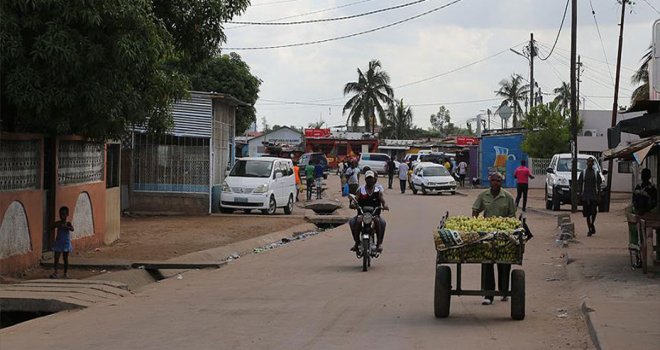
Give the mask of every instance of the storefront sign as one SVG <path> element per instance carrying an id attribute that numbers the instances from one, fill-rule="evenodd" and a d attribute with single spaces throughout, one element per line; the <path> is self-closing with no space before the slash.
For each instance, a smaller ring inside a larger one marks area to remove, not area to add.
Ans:
<path id="1" fill-rule="evenodd" d="M 305 137 L 308 138 L 326 138 L 330 137 L 331 133 L 329 128 L 325 128 L 327 129 L 305 129 Z"/>
<path id="2" fill-rule="evenodd" d="M 464 136 L 457 136 L 456 141 L 456 145 L 461 146 L 476 145 L 480 144 L 478 138 L 474 137 Z"/>

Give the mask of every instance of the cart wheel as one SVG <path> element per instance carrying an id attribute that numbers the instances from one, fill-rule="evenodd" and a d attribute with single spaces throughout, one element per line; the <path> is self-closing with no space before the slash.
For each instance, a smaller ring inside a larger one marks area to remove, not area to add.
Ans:
<path id="1" fill-rule="evenodd" d="M 436 318 L 444 318 L 448 317 L 450 310 L 451 284 L 451 269 L 447 266 L 437 266 L 436 269 L 434 300 L 434 312 Z"/>
<path id="2" fill-rule="evenodd" d="M 525 275 L 524 270 L 520 269 L 516 269 L 511 272 L 511 318 L 515 320 L 523 320 L 525 317 Z"/>

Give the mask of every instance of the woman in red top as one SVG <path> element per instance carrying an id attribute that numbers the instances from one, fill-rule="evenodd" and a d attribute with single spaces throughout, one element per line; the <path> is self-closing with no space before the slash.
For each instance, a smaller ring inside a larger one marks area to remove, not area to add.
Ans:
<path id="1" fill-rule="evenodd" d="M 522 211 L 525 212 L 526 210 L 528 187 L 529 179 L 534 179 L 534 177 L 531 173 L 529 169 L 526 165 L 527 164 L 526 160 L 521 160 L 521 165 L 514 171 L 514 176 L 517 182 L 517 194 L 515 202 L 517 209 L 522 194 L 523 200 L 523 204 Z"/>

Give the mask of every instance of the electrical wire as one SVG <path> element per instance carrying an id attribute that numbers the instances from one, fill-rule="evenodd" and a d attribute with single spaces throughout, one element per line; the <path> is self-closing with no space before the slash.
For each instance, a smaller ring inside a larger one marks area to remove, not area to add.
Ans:
<path id="1" fill-rule="evenodd" d="M 366 2 L 370 2 L 374 0 L 364 0 L 360 1 L 354 2 L 338 6 L 317 10 L 300 14 L 292 15 L 269 20 L 263 22 L 273 22 L 292 18 L 303 17 L 310 15 L 326 12 L 334 10 L 353 6 L 361 4 Z M 239 25 L 235 26 L 226 27 L 225 30 L 231 30 L 249 26 L 250 25 Z"/>
<path id="2" fill-rule="evenodd" d="M 384 29 L 398 25 L 421 17 L 443 9 L 460 2 L 464 0 L 455 0 L 446 4 L 414 16 L 392 23 L 368 30 L 343 36 L 307 42 L 289 44 L 255 47 L 234 47 L 222 48 L 225 50 L 232 50 L 236 51 L 243 50 L 262 50 L 284 48 L 311 45 L 340 40 L 378 31 Z"/>
<path id="3" fill-rule="evenodd" d="M 428 1 L 429 0 L 417 0 L 410 2 L 395 6 L 390 7 L 357 14 L 353 15 L 330 18 L 299 21 L 285 22 L 275 22 L 237 21 L 232 21 L 226 22 L 233 24 L 253 25 L 266 26 L 275 26 L 294 25 L 316 23 L 328 22 L 352 19 L 370 15 L 389 11 L 407 7 Z"/>
<path id="4" fill-rule="evenodd" d="M 583 55 L 585 54 L 581 54 L 580 53 L 581 57 L 597 62 L 598 62 L 602 64 L 610 64 L 608 63 L 603 61 L 589 56 Z M 632 72 L 636 72 L 636 69 L 625 66 L 622 65 L 621 68 L 625 69 Z M 561 47 L 556 47 L 556 49 L 567 53 L 568 54 L 570 54 L 570 50 L 559 48 Z M 547 45 L 545 46 L 549 47 L 549 45 Z"/>
<path id="5" fill-rule="evenodd" d="M 413 104 L 409 104 L 407 105 L 413 107 L 430 106 L 451 105 L 463 104 L 467 104 L 485 102 L 499 100 L 501 100 L 501 98 L 491 98 L 489 99 L 472 100 L 462 101 L 445 102 L 425 103 Z"/>
<path id="6" fill-rule="evenodd" d="M 592 0 L 589 0 L 589 2 L 596 27 L 600 42 L 604 57 L 607 64 L 609 74 L 612 81 L 613 82 L 614 82 L 614 78 L 613 78 L 609 63 L 604 46 L 601 34 L 596 17 L 595 11 L 593 7 Z"/>
<path id="7" fill-rule="evenodd" d="M 557 43 L 562 29 L 567 12 L 568 7 L 570 0 L 567 0 L 566 4 L 560 25 L 555 41 L 549 54 L 544 58 L 539 57 L 540 60 L 544 61 L 548 59 L 552 54 Z"/>
<path id="8" fill-rule="evenodd" d="M 657 11 L 659 10 L 655 8 L 652 4 L 647 1 L 649 0 L 644 0 L 645 3 L 650 7 L 658 14 L 660 15 L 660 11 Z"/>
<path id="9" fill-rule="evenodd" d="M 451 70 L 426 78 L 397 86 L 394 88 L 401 88 L 406 87 L 431 80 L 439 77 L 447 75 L 452 73 L 469 67 L 492 58 L 509 51 L 511 49 L 521 45 L 525 42 L 513 46 L 509 48 L 504 49 L 496 53 L 478 60 Z"/>

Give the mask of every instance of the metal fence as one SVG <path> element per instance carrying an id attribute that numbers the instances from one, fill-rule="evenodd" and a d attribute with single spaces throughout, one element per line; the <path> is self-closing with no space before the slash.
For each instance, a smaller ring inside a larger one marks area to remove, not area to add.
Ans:
<path id="1" fill-rule="evenodd" d="M 182 192 L 205 193 L 209 192 L 210 150 L 210 138 L 180 137 L 170 135 L 156 136 L 136 133 L 134 137 L 133 153 L 134 191 L 165 192 Z"/>
<path id="2" fill-rule="evenodd" d="M 13 191 L 35 189 L 41 188 L 40 184 L 41 180 L 41 152 L 39 140 L 0 140 L 0 191 Z"/>
<path id="3" fill-rule="evenodd" d="M 550 164 L 551 160 L 551 158 L 529 158 L 529 161 L 530 169 L 533 175 L 545 175 L 546 171 Z"/>

